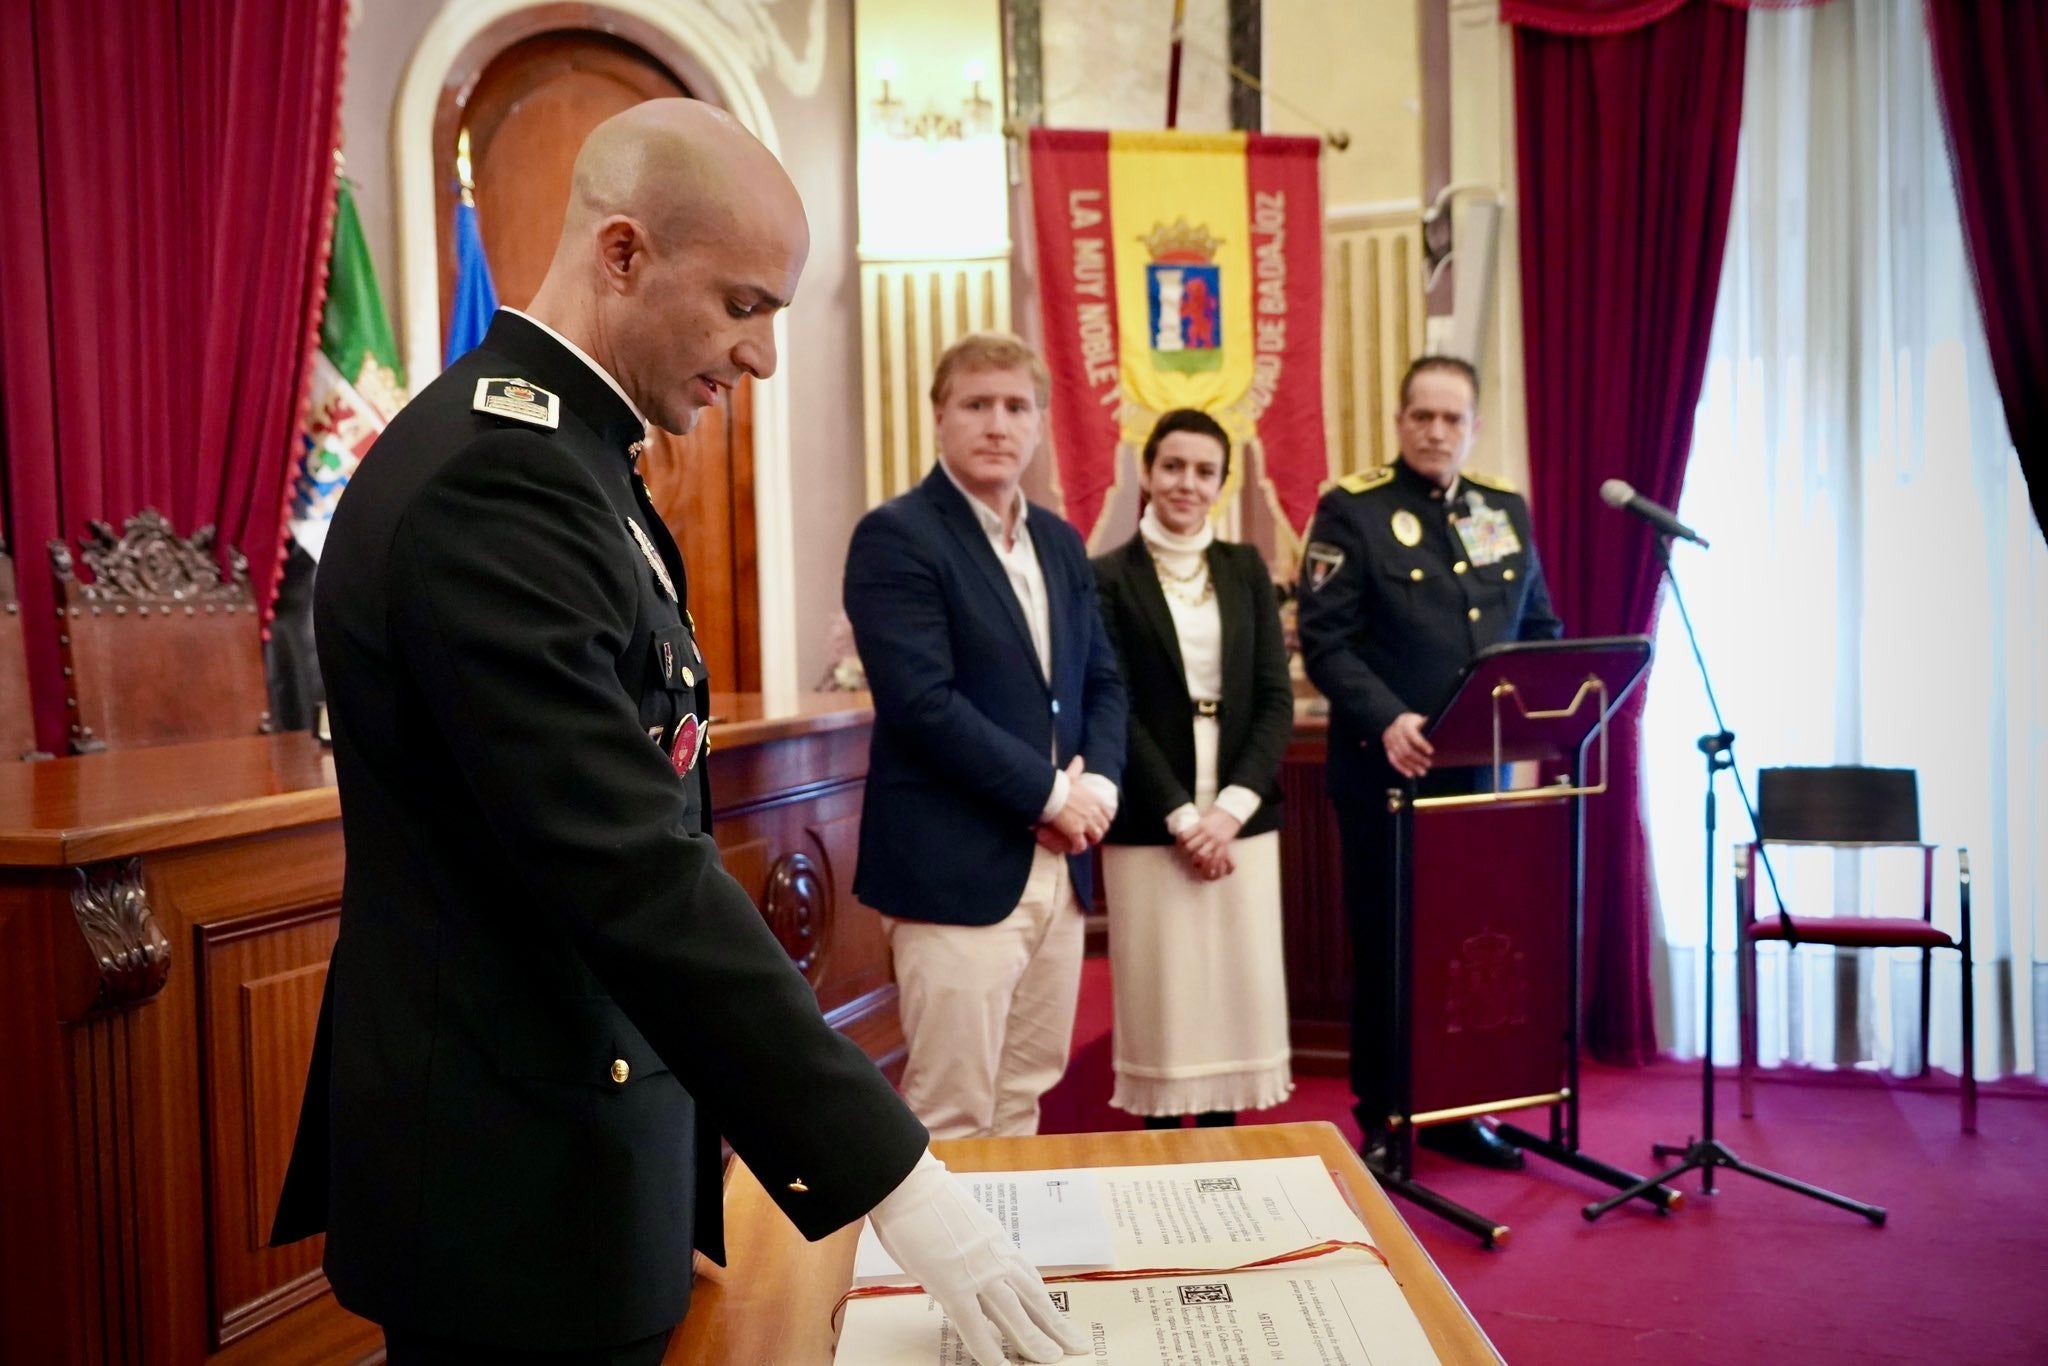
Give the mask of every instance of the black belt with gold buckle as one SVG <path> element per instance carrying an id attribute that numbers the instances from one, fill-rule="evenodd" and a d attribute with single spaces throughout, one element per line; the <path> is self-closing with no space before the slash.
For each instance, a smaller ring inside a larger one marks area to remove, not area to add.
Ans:
<path id="1" fill-rule="evenodd" d="M 1216 699 L 1195 699 L 1193 703 L 1193 714 L 1198 717 L 1213 719 L 1219 716 L 1220 710 L 1220 701 Z"/>

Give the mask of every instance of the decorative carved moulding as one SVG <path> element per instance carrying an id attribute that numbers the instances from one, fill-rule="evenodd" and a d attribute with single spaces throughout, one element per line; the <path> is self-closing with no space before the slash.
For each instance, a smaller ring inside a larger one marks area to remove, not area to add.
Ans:
<path id="1" fill-rule="evenodd" d="M 826 877 L 811 858 L 801 852 L 781 855 L 770 867 L 762 907 L 764 918 L 796 968 L 815 988 L 822 977 L 825 951 L 832 917 L 832 897 Z"/>
<path id="2" fill-rule="evenodd" d="M 79 582 L 70 548 L 63 540 L 51 541 L 49 548 L 61 598 L 91 607 L 139 608 L 158 607 L 167 613 L 172 604 L 223 606 L 230 611 L 253 604 L 246 558 L 231 546 L 227 551 L 229 574 L 224 578 L 215 551 L 216 529 L 210 525 L 200 528 L 188 539 L 177 536 L 166 519 L 153 509 L 145 509 L 127 520 L 118 537 L 109 523 L 90 520 L 78 556 L 93 575 L 92 583 Z"/>
<path id="3" fill-rule="evenodd" d="M 158 924 L 147 898 L 139 859 L 130 859 L 76 869 L 80 885 L 71 892 L 71 905 L 75 921 L 97 975 L 97 987 L 84 1013 L 118 1011 L 138 1005 L 157 995 L 167 981 L 171 965 L 171 944 Z"/>

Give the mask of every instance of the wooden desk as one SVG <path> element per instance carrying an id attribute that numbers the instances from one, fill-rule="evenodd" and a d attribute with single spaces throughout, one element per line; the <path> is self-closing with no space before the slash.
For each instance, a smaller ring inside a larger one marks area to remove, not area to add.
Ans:
<path id="1" fill-rule="evenodd" d="M 117 751 L 34 763 L 0 762 L 0 1362 L 30 1366 L 345 1366 L 379 1351 L 377 1330 L 336 1306 L 319 1269 L 320 1239 L 272 1250 L 263 1245 L 293 1135 L 328 958 L 337 932 L 343 856 L 332 759 L 305 733 Z M 722 855 L 816 991 L 828 1018 L 886 1067 L 903 1053 L 881 924 L 850 895 L 872 714 L 864 697 L 843 694 L 770 703 L 755 695 L 715 694 L 711 771 Z"/>
<path id="2" fill-rule="evenodd" d="M 940 1141 L 933 1148 L 955 1170 L 1020 1170 L 1082 1166 L 1117 1166 L 1313 1155 L 1339 1176 L 1389 1264 L 1442 1362 L 1453 1366 L 1502 1360 L 1335 1126 L 1322 1122 L 1198 1130 L 1139 1131 L 1083 1135 Z M 724 1270 L 701 1261 L 691 1310 L 665 1359 L 665 1366 L 723 1366 L 727 1363 L 775 1363 L 779 1366 L 829 1366 L 832 1354 L 831 1309 L 850 1283 L 858 1223 L 814 1244 L 805 1242 L 743 1166 L 735 1161 L 727 1176 L 726 1207 L 729 1265 Z"/>

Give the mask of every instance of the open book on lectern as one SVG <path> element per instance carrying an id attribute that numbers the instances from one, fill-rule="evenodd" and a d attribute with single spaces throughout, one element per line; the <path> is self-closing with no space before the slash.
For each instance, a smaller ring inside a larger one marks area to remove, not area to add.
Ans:
<path id="1" fill-rule="evenodd" d="M 1653 653 L 1649 637 L 1637 635 L 1500 643 L 1478 651 L 1461 672 L 1446 699 L 1431 715 L 1424 731 L 1434 749 L 1435 766 L 1475 766 L 1530 761 L 1571 760 L 1640 683 Z"/>
<path id="2" fill-rule="evenodd" d="M 1046 1276 L 1056 1305 L 1085 1331 L 1097 1366 L 1238 1366 L 1246 1362 L 1327 1366 L 1428 1366 L 1438 1360 L 1415 1313 L 1365 1227 L 1319 1158 L 1295 1157 L 1044 1172 L 952 1173 L 995 1213 L 1003 1213 L 1020 1248 Z M 887 1272 L 870 1254 L 842 1317 L 834 1366 L 956 1366 L 970 1359 L 936 1302 L 921 1291 L 877 1284 Z M 1077 1258 L 1063 1227 L 1085 1214 L 1101 1223 L 1106 1246 L 1094 1269 L 1077 1275 L 1053 1274 Z M 1031 1212 L 1021 1192 L 1052 1180 L 1064 1182 L 1063 1210 Z"/>

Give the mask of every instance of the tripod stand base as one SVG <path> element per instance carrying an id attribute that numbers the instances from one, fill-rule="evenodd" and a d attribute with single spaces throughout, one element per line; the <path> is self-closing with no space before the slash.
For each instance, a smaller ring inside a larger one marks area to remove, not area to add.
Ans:
<path id="1" fill-rule="evenodd" d="M 1484 1248 L 1491 1250 L 1504 1245 L 1510 1236 L 1510 1228 L 1462 1205 L 1408 1177 L 1390 1174 L 1378 1177 L 1379 1185 L 1389 1193 L 1397 1195 L 1476 1235 Z"/>
<path id="2" fill-rule="evenodd" d="M 1669 1182 L 1695 1169 L 1701 1173 L 1703 1193 L 1715 1192 L 1714 1173 L 1718 1167 L 1731 1170 L 1862 1216 L 1876 1227 L 1882 1227 L 1888 1214 L 1884 1207 L 1869 1204 L 1746 1162 L 1724 1144 L 1713 1138 L 1691 1139 L 1685 1146 L 1653 1144 L 1653 1154 L 1659 1158 L 1680 1157 L 1680 1163 L 1606 1200 L 1587 1205 L 1581 1212 L 1587 1221 L 1594 1221 L 1616 1206 L 1658 1184 Z"/>
<path id="3" fill-rule="evenodd" d="M 1661 1185 L 1659 1177 L 1647 1179 L 1591 1157 L 1574 1147 L 1568 1147 L 1511 1124 L 1503 1123 L 1498 1126 L 1498 1134 L 1519 1148 L 1626 1191 L 1619 1199 L 1641 1198 L 1653 1204 L 1660 1214 L 1677 1210 L 1684 1205 L 1684 1194 Z"/>
<path id="4" fill-rule="evenodd" d="M 1684 1195 L 1661 1184 L 1661 1178 L 1645 1179 L 1588 1156 L 1576 1149 L 1509 1124 L 1498 1125 L 1500 1135 L 1519 1147 L 1617 1187 L 1629 1188 L 1610 1203 L 1638 1197 L 1651 1203 L 1662 1214 L 1682 1207 Z M 1411 1174 L 1412 1148 L 1401 1148 L 1394 1157 L 1394 1165 L 1384 1173 L 1375 1168 L 1375 1174 L 1382 1188 L 1474 1234 L 1489 1251 L 1507 1243 L 1511 1228 L 1452 1200 L 1415 1180 Z"/>

